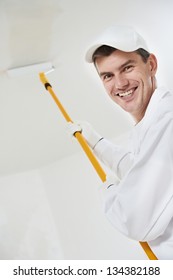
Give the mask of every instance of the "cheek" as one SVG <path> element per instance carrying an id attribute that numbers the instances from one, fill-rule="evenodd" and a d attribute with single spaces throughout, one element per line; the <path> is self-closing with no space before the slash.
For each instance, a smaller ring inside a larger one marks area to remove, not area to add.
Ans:
<path id="1" fill-rule="evenodd" d="M 111 82 L 106 82 L 108 83 L 103 83 L 103 85 L 106 91 L 110 96 L 113 90 L 113 83 Z"/>
<path id="2" fill-rule="evenodd" d="M 139 78 L 140 79 L 144 82 L 148 84 L 150 83 L 151 79 L 151 71 L 147 68 L 148 69 L 144 69 L 144 71 L 138 72 Z"/>
<path id="3" fill-rule="evenodd" d="M 120 104 L 119 103 L 121 103 L 119 97 L 117 97 L 117 96 L 113 94 L 113 86 L 111 85 L 107 86 L 109 85 L 105 86 L 104 84 L 104 87 L 106 91 L 106 92 L 109 97 L 110 98 L 114 101 L 113 102 L 117 103 L 119 106 Z"/>
<path id="4" fill-rule="evenodd" d="M 113 85 L 110 83 L 103 83 L 104 88 L 109 97 L 114 100 L 113 91 Z"/>

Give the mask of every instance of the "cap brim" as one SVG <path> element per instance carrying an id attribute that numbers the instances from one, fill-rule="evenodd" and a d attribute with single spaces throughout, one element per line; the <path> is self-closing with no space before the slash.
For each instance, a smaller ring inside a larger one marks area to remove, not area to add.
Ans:
<path id="1" fill-rule="evenodd" d="M 93 55 L 98 48 L 104 45 L 106 45 L 112 47 L 121 51 L 127 52 L 131 52 L 135 51 L 140 48 L 142 48 L 146 50 L 147 51 L 149 51 L 147 47 L 142 44 L 142 45 L 140 44 L 134 48 L 134 46 L 128 46 L 128 48 L 126 44 L 126 46 L 118 44 L 117 42 L 117 44 L 113 43 L 104 43 L 106 42 L 102 43 L 93 45 L 91 48 L 89 48 L 86 54 L 85 59 L 88 63 L 92 63 L 93 61 Z"/>

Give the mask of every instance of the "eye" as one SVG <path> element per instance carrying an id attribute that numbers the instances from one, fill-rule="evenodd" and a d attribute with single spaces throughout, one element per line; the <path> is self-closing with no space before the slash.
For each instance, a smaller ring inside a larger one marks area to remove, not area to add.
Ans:
<path id="1" fill-rule="evenodd" d="M 129 65 L 125 67 L 124 67 L 123 71 L 125 72 L 129 72 L 135 67 L 133 65 Z"/>
<path id="2" fill-rule="evenodd" d="M 106 74 L 102 76 L 103 81 L 108 81 L 112 78 L 113 74 L 109 73 L 106 73 Z"/>

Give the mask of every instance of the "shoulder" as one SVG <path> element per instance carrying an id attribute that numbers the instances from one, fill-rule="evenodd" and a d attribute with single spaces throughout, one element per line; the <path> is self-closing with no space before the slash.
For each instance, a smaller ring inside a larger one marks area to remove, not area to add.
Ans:
<path id="1" fill-rule="evenodd" d="M 152 96 L 145 115 L 143 119 L 143 126 L 146 128 L 154 124 L 162 119 L 166 117 L 166 119 L 168 118 L 172 118 L 173 114 L 173 92 L 170 91 L 163 87 L 161 87 L 156 89 Z"/>
<path id="2" fill-rule="evenodd" d="M 150 105 L 153 107 L 155 107 L 155 109 L 158 113 L 158 107 L 160 113 L 169 112 L 173 112 L 173 91 L 171 91 L 164 87 L 161 87 L 157 88 L 153 94 L 153 95 L 150 102 L 152 103 Z"/>

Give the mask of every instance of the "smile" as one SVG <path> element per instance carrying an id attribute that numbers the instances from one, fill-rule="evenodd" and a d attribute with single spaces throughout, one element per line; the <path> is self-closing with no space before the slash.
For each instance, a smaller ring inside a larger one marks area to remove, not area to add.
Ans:
<path id="1" fill-rule="evenodd" d="M 119 96 L 123 98 L 123 97 L 130 96 L 133 94 L 136 89 L 137 88 L 132 88 L 134 89 L 131 89 L 127 91 L 123 92 L 119 92 L 113 95 L 115 96 Z"/>

